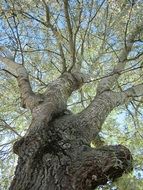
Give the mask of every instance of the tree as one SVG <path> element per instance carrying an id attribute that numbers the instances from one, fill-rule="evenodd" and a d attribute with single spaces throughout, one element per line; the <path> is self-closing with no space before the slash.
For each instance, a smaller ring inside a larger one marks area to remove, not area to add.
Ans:
<path id="1" fill-rule="evenodd" d="M 9 125 L 10 118 L 5 119 L 1 118 L 2 126 L 12 131 L 18 138 L 13 140 L 13 151 L 18 157 L 18 162 L 15 171 L 14 177 L 9 188 L 11 190 L 49 190 L 71 190 L 94 189 L 100 185 L 106 184 L 109 180 L 113 181 L 120 177 L 125 173 L 132 171 L 133 167 L 132 161 L 133 161 L 132 155 L 128 148 L 122 145 L 104 145 L 99 135 L 108 115 L 119 106 L 124 105 L 127 107 L 131 101 L 136 107 L 137 112 L 141 107 L 141 102 L 143 95 L 142 72 L 142 58 L 143 52 L 141 47 L 143 34 L 142 14 L 141 11 L 143 4 L 141 1 L 112 1 L 107 0 L 99 1 L 87 1 L 83 0 L 79 1 L 48 1 L 44 0 L 40 1 L 23 1 L 3 0 L 1 7 L 1 33 L 2 41 L 0 49 L 1 53 L 0 57 L 2 74 L 0 77 L 5 79 L 2 84 L 9 82 L 14 88 L 17 99 L 20 95 L 22 109 L 19 111 L 19 115 L 25 109 L 31 111 L 25 113 L 31 121 L 29 126 L 24 125 L 18 130 Z M 82 108 L 76 114 L 68 109 L 68 102 L 74 91 L 78 93 L 69 101 L 78 100 L 80 94 Z M 89 85 L 88 88 L 92 88 L 92 92 L 89 96 L 85 85 Z M 95 149 L 90 146 L 91 142 L 97 147 Z M 20 130 L 25 132 L 24 135 L 18 134 Z M 6 94 L 6 96 L 11 98 L 11 94 Z M 15 86 L 17 81 L 18 87 Z M 16 91 L 19 89 L 20 93 Z"/>

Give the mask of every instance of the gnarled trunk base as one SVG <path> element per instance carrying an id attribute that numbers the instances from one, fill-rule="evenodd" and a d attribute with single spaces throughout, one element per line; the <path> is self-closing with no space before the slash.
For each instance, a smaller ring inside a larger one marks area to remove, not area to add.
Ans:
<path id="1" fill-rule="evenodd" d="M 97 149 L 92 148 L 83 142 L 82 142 L 74 135 L 75 138 L 73 138 L 72 133 L 79 135 L 77 130 L 78 126 L 74 127 L 68 120 L 69 124 L 65 129 L 63 122 L 66 126 L 66 121 L 61 122 L 59 121 L 53 123 L 49 126 L 44 127 L 40 129 L 40 133 L 37 133 L 32 136 L 29 136 L 22 139 L 14 145 L 14 151 L 19 155 L 18 164 L 15 172 L 15 176 L 10 186 L 9 190 L 94 190 L 97 186 L 101 185 L 106 184 L 108 180 L 113 180 L 121 176 L 124 172 L 132 171 L 132 157 L 130 151 L 125 147 L 121 145 L 109 146 L 103 146 Z M 41 133 L 43 138 L 43 143 L 41 137 Z M 46 127 L 48 128 L 47 133 L 46 132 Z"/>

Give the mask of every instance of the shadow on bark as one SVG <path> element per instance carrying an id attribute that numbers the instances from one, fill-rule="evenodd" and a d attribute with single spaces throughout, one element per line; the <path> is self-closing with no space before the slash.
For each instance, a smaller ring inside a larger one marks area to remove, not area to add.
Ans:
<path id="1" fill-rule="evenodd" d="M 15 172 L 15 176 L 10 186 L 9 190 L 93 190 L 100 185 L 104 185 L 110 180 L 114 181 L 116 178 L 121 177 L 123 173 L 127 173 L 132 171 L 132 163 L 133 159 L 129 150 L 125 147 L 121 145 L 109 146 L 103 146 L 99 148 L 94 149 L 84 144 L 80 146 L 73 147 L 74 142 L 70 141 L 64 140 L 61 134 L 53 131 L 53 132 L 49 139 L 45 140 L 42 145 L 39 137 L 35 137 L 29 138 L 31 137 L 23 138 L 18 142 L 14 145 L 15 153 L 19 154 L 18 164 Z M 26 149 L 28 150 L 26 153 Z"/>

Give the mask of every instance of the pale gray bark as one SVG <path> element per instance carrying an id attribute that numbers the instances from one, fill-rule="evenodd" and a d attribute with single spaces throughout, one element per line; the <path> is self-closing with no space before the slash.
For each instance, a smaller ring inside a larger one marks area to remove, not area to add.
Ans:
<path id="1" fill-rule="evenodd" d="M 91 104 L 84 110 L 78 115 L 79 120 L 81 124 L 79 124 L 79 125 L 83 131 L 83 135 L 84 134 L 86 138 L 88 143 L 92 141 L 90 140 L 93 140 L 101 130 L 102 125 L 106 119 L 113 109 L 119 106 L 124 104 L 128 104 L 134 98 L 143 96 L 143 84 L 139 84 L 130 88 L 125 91 L 119 92 L 115 92 L 108 90 L 110 91 L 105 91 L 99 95 L 97 94 Z M 86 126 L 82 124 L 86 123 Z"/>
<path id="2" fill-rule="evenodd" d="M 124 46 L 121 52 L 120 53 L 118 60 L 119 58 L 119 60 L 117 64 L 114 68 L 112 74 L 111 72 L 111 76 L 104 78 L 99 82 L 97 89 L 97 93 L 102 93 L 104 91 L 111 89 L 114 84 L 114 82 L 115 84 L 120 76 L 122 70 L 123 71 L 126 65 L 127 61 L 128 54 L 129 54 L 131 50 L 136 38 L 140 33 L 143 29 L 143 24 L 141 23 L 140 23 L 135 26 L 135 27 L 127 37 L 127 40 L 124 42 Z"/>
<path id="3" fill-rule="evenodd" d="M 19 64 L 15 62 L 7 56 L 7 54 L 6 53 L 6 57 L 0 56 L 0 61 L 4 63 L 5 64 L 5 68 L 4 69 L 16 77 L 17 79 L 20 90 L 22 101 L 22 106 L 28 108 L 30 108 L 32 110 L 34 106 L 38 104 L 41 98 L 38 96 L 36 96 L 32 90 L 29 80 L 28 74 L 26 70 L 23 65 Z M 0 51 L 4 52 L 6 51 L 4 47 L 3 49 L 0 49 Z"/>

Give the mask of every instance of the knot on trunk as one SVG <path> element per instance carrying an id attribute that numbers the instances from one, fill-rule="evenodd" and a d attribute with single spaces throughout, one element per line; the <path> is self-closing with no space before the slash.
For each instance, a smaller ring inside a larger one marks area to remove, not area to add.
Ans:
<path id="1" fill-rule="evenodd" d="M 24 159 L 22 160 L 26 160 L 27 158 L 31 158 L 35 156 L 39 150 L 42 145 L 42 139 L 40 137 L 35 135 L 36 136 L 29 136 L 23 137 L 19 140 L 14 143 L 13 148 L 13 152 L 19 156 L 20 157 Z"/>
<path id="2" fill-rule="evenodd" d="M 100 185 L 104 185 L 105 184 L 110 180 L 114 181 L 116 178 L 121 177 L 123 173 L 131 171 L 133 168 L 132 162 L 133 160 L 132 156 L 129 150 L 125 147 L 121 145 L 116 145 L 114 146 L 104 146 L 100 148 L 95 150 L 91 149 L 91 151 L 80 156 L 82 157 L 77 158 L 77 162 L 73 164 L 72 170 L 73 180 L 74 186 L 76 190 L 80 190 L 84 189 L 89 190 L 93 190 Z"/>
<path id="3" fill-rule="evenodd" d="M 66 72 L 62 75 L 64 76 L 69 80 L 73 88 L 73 91 L 78 89 L 82 86 L 85 81 L 85 75 L 79 72 L 71 73 Z"/>
<path id="4" fill-rule="evenodd" d="M 21 139 L 16 141 L 13 145 L 13 152 L 18 155 L 19 155 L 19 149 L 22 145 L 24 141 L 24 140 L 23 136 Z"/>

